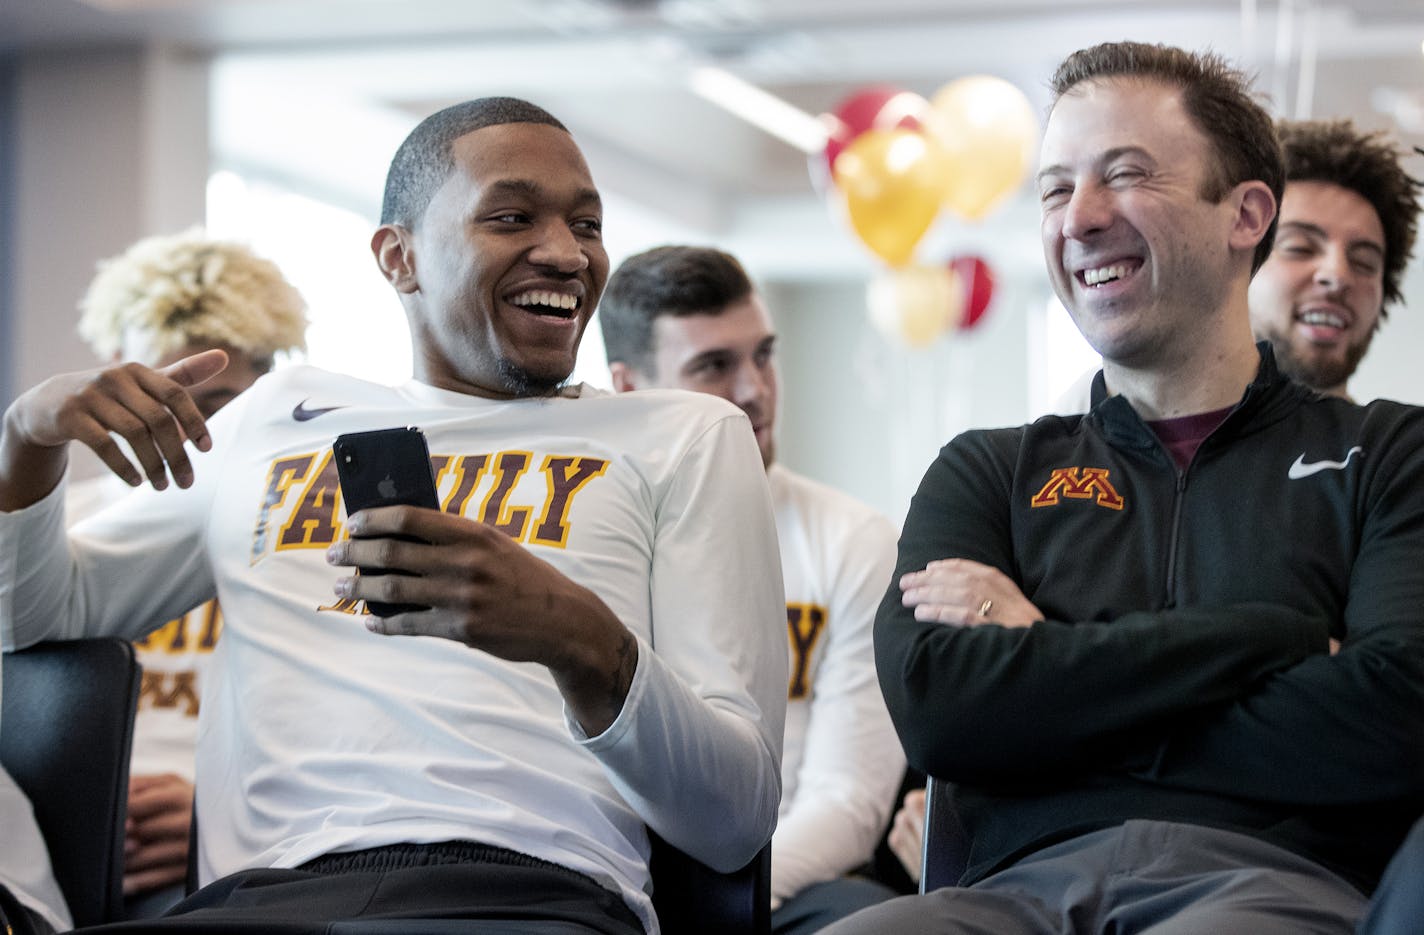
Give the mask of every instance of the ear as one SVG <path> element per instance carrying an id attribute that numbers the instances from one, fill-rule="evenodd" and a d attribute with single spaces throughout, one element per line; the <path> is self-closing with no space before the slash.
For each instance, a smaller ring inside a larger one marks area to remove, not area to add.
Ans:
<path id="1" fill-rule="evenodd" d="M 639 379 L 635 371 L 626 363 L 619 361 L 609 363 L 610 372 L 614 389 L 619 393 L 632 391 L 638 389 Z"/>
<path id="2" fill-rule="evenodd" d="M 1229 242 L 1232 248 L 1251 253 L 1265 236 L 1277 212 L 1276 200 L 1268 185 L 1260 180 L 1250 180 L 1237 184 L 1231 195 L 1231 202 L 1235 210 L 1235 218 Z"/>
<path id="3" fill-rule="evenodd" d="M 379 227 L 372 236 L 371 249 L 381 273 L 398 292 L 408 294 L 418 291 L 419 285 L 416 275 L 416 260 L 412 233 L 405 227 L 395 224 L 386 224 Z"/>

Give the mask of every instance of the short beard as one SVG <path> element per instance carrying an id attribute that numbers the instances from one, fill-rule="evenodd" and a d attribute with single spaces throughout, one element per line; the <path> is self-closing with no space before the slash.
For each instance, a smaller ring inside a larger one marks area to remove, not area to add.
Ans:
<path id="1" fill-rule="evenodd" d="M 557 379 L 536 375 L 506 358 L 498 360 L 498 372 L 506 390 L 517 398 L 541 398 L 554 396 L 563 388 L 568 379 L 568 373 Z"/>
<path id="2" fill-rule="evenodd" d="M 1343 387 L 1352 376 L 1369 349 L 1374 335 L 1371 331 L 1361 343 L 1348 346 L 1343 360 L 1299 359 L 1293 354 L 1289 341 L 1275 336 L 1270 338 L 1279 369 L 1294 380 L 1320 392 L 1327 392 L 1338 386 Z"/>

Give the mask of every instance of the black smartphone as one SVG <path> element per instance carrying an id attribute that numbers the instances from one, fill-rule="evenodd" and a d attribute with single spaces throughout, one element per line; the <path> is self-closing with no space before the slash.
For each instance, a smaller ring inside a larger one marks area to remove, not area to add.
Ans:
<path id="1" fill-rule="evenodd" d="M 342 499 L 348 516 L 363 509 L 400 504 L 439 509 L 438 499 L 426 439 L 418 427 L 398 428 L 343 434 L 333 442 L 333 455 L 336 462 Z M 366 601 L 368 609 L 379 617 L 428 609 L 425 605 Z M 399 574 L 385 568 L 358 568 L 361 575 Z M 422 541 L 411 537 L 400 537 L 412 541 Z"/>

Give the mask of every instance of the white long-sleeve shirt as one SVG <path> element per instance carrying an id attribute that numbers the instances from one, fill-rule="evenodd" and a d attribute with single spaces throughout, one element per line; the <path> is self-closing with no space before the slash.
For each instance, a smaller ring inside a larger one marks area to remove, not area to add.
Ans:
<path id="1" fill-rule="evenodd" d="M 745 416 L 718 400 L 681 393 L 604 394 L 584 387 L 552 399 L 493 401 L 411 383 L 395 389 L 299 366 L 266 377 L 210 421 L 216 455 L 197 457 L 190 490 L 140 491 L 64 534 L 63 489 L 26 509 L 0 516 L 0 631 L 7 649 L 46 638 L 99 634 L 134 637 L 217 594 L 226 619 L 201 704 L 197 772 L 202 880 L 250 867 L 298 865 L 321 854 L 405 842 L 474 839 L 561 863 L 620 891 L 652 932 L 645 826 L 714 868 L 730 869 L 747 861 L 770 836 L 776 817 L 786 664 L 782 593 L 767 484 Z M 344 532 L 330 443 L 340 433 L 415 424 L 426 433 L 444 510 L 496 524 L 605 602 L 639 640 L 639 664 L 621 714 L 603 734 L 587 739 L 565 712 L 552 676 L 539 665 L 510 663 L 448 640 L 382 637 L 365 630 L 358 609 L 333 598 L 332 583 L 349 572 L 326 564 L 324 550 Z"/>
<path id="2" fill-rule="evenodd" d="M 222 614 L 215 599 L 204 603 L 171 620 L 133 645 L 143 674 L 134 725 L 130 767 L 131 777 L 173 773 L 191 782 L 194 777 L 194 761 L 200 700 L 205 674 L 221 630 Z M 110 504 L 127 496 L 132 490 L 116 475 L 108 474 L 68 485 L 65 505 L 67 522 L 71 525 L 89 517 Z"/>
<path id="3" fill-rule="evenodd" d="M 875 611 L 891 579 L 896 555 L 896 530 L 886 518 L 845 494 L 773 464 L 769 472 L 785 584 L 790 660 L 780 820 L 773 839 L 772 892 L 777 904 L 810 885 L 836 878 L 870 859 L 888 820 L 905 768 L 905 757 L 885 705 L 876 675 L 872 636 Z"/>

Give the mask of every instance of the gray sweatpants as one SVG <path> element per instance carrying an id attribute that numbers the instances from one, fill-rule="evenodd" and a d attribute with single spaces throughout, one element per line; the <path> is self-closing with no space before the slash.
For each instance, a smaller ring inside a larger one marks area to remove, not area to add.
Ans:
<path id="1" fill-rule="evenodd" d="M 1351 935 L 1367 901 L 1353 886 L 1320 865 L 1254 837 L 1200 826 L 1154 821 L 1129 821 L 1121 827 L 1090 833 L 1038 851 L 969 887 L 948 887 L 923 895 L 898 898 L 855 914 L 824 930 L 825 935 L 1044 935 L 1048 933 L 1122 935 Z"/>

